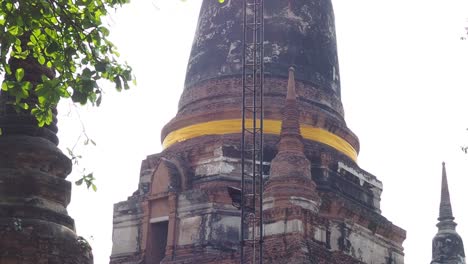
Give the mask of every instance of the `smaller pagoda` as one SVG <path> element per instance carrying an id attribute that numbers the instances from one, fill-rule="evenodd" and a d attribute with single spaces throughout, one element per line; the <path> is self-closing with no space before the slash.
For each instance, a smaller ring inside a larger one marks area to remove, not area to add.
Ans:
<path id="1" fill-rule="evenodd" d="M 442 173 L 441 196 L 438 222 L 437 226 L 439 230 L 433 239 L 432 248 L 432 259 L 431 264 L 465 264 L 465 256 L 463 242 L 461 237 L 456 231 L 456 225 L 452 211 L 452 210 L 446 172 L 445 163 L 442 163 Z"/>

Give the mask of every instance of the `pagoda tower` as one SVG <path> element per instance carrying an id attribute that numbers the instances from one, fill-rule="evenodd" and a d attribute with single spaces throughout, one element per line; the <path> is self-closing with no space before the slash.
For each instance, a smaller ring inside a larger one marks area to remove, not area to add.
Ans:
<path id="1" fill-rule="evenodd" d="M 53 120 L 49 126 L 39 127 L 36 119 L 29 111 L 23 110 L 18 111 L 13 104 L 15 98 L 7 93 L 0 91 L 0 246 L 0 264 L 54 263 L 67 264 L 93 264 L 93 258 L 91 248 L 86 240 L 76 234 L 74 220 L 66 210 L 71 198 L 71 183 L 66 180 L 72 169 L 72 161 L 57 147 L 59 140 L 56 134 L 58 130 L 56 115 L 57 111 L 53 109 Z M 41 74 L 45 75 L 51 79 L 55 77 L 54 71 L 41 65 L 32 56 L 23 60 L 12 58 L 8 61 L 13 73 L 19 68 L 26 69 L 24 79 L 30 82 L 35 86 L 41 83 Z M 31 95 L 27 102 L 32 105 L 38 101 Z M 6 74 L 5 80 L 13 80 L 14 76 Z"/>
<path id="2" fill-rule="evenodd" d="M 316 185 L 312 179 L 311 168 L 311 163 L 305 155 L 299 123 L 299 110 L 297 106 L 294 75 L 294 69 L 290 68 L 289 75 L 287 93 L 283 114 L 282 124 L 277 154 L 270 163 L 270 176 L 265 187 L 263 204 L 264 212 L 265 240 L 264 238 L 265 263 L 315 263 L 308 260 L 315 254 L 308 247 L 304 251 L 303 246 L 309 243 L 314 243 L 312 237 L 308 237 L 313 233 L 314 223 L 317 218 L 320 204 L 320 199 L 316 189 Z"/>
<path id="3" fill-rule="evenodd" d="M 264 162 L 262 166 L 266 179 L 264 200 L 265 230 L 265 263 L 374 263 L 403 264 L 403 242 L 407 233 L 381 215 L 380 202 L 382 183 L 373 175 L 360 168 L 356 162 L 359 149 L 359 139 L 346 125 L 342 103 L 333 10 L 331 0 L 306 0 L 292 1 L 273 0 L 265 1 L 264 32 Z M 138 190 L 125 201 L 114 205 L 113 248 L 110 263 L 239 263 L 240 212 L 234 207 L 227 191 L 228 186 L 239 187 L 241 175 L 242 36 L 242 1 L 227 0 L 221 4 L 217 1 L 204 0 L 201 7 L 197 28 L 188 64 L 184 89 L 180 99 L 178 113 L 162 130 L 162 142 L 165 148 L 161 153 L 148 156 L 142 163 Z M 290 255 L 297 250 L 305 254 L 296 257 L 302 262 L 294 262 Z M 284 242 L 286 236 L 299 244 Z"/>
<path id="4" fill-rule="evenodd" d="M 456 231 L 456 224 L 453 216 L 446 172 L 445 163 L 442 163 L 442 173 L 441 196 L 438 222 L 437 226 L 439 230 L 433 239 L 432 248 L 432 259 L 431 264 L 465 264 L 465 253 L 462 239 Z"/>

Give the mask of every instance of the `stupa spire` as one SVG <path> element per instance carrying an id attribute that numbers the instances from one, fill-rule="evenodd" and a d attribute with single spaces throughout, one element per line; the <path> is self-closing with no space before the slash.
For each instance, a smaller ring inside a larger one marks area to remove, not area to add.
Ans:
<path id="1" fill-rule="evenodd" d="M 431 264 L 465 264 L 465 253 L 462 239 L 455 230 L 457 225 L 454 221 L 448 185 L 445 163 L 443 161 L 442 166 L 441 200 L 440 203 L 439 216 L 437 225 L 438 231 L 433 240 L 432 251 L 432 259 Z"/>
<path id="2" fill-rule="evenodd" d="M 286 101 L 283 110 L 282 122 L 281 127 L 280 140 L 278 148 L 278 152 L 286 151 L 303 153 L 304 147 L 302 142 L 302 138 L 300 130 L 299 118 L 300 114 L 299 109 L 297 105 L 297 97 L 295 85 L 295 77 L 294 75 L 295 71 L 293 67 L 290 67 L 289 69 L 287 90 Z"/>
<path id="3" fill-rule="evenodd" d="M 288 80 L 287 92 L 287 96 L 286 99 L 289 100 L 294 100 L 295 102 L 297 95 L 296 96 L 295 78 L 294 74 L 295 70 L 294 67 L 291 66 L 289 69 Z"/>
<path id="4" fill-rule="evenodd" d="M 450 198 L 450 195 L 448 186 L 446 170 L 445 166 L 445 162 L 443 162 L 442 165 L 442 173 L 441 194 L 441 198 L 439 212 L 439 216 L 438 220 L 441 221 L 454 220 Z"/>

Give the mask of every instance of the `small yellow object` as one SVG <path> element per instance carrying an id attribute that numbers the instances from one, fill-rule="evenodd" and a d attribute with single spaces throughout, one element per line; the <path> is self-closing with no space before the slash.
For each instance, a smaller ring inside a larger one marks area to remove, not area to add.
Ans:
<path id="1" fill-rule="evenodd" d="M 225 2 L 225 0 L 217 0 L 220 2 L 218 3 L 222 3 L 221 4 Z"/>
<path id="2" fill-rule="evenodd" d="M 219 120 L 206 122 L 187 126 L 171 132 L 163 139 L 163 147 L 166 148 L 175 143 L 202 136 L 211 135 L 219 135 L 241 133 L 241 127 L 242 123 L 241 119 L 229 119 L 225 120 Z M 346 155 L 356 162 L 357 158 L 357 151 L 344 139 L 326 130 L 308 125 L 303 124 L 300 126 L 302 138 L 322 143 L 334 148 L 335 149 Z M 264 126 L 263 133 L 268 134 L 279 135 L 281 131 L 281 120 L 269 120 L 264 120 Z M 253 124 L 253 119 L 247 119 L 245 124 Z M 258 122 L 256 126 L 260 126 Z"/>

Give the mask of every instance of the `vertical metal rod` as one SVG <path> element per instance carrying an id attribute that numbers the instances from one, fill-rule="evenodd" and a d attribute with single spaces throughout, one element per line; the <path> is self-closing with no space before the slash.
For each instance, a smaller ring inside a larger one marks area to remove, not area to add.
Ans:
<path id="1" fill-rule="evenodd" d="M 241 149 L 241 192 L 241 216 L 240 239 L 240 263 L 244 264 L 244 253 L 245 239 L 244 235 L 245 225 L 244 219 L 245 211 L 245 175 L 245 121 L 245 103 L 246 71 L 245 67 L 246 61 L 246 26 L 247 4 L 247 0 L 243 0 L 243 51 L 243 66 L 242 73 L 243 71 L 242 84 L 242 116 Z"/>
<path id="2" fill-rule="evenodd" d="M 259 204 L 259 243 L 260 243 L 259 247 L 260 252 L 259 257 L 259 263 L 262 264 L 263 262 L 263 230 L 263 190 L 264 186 L 263 179 L 263 135 L 264 107 L 263 103 L 264 85 L 264 47 L 263 49 L 264 41 L 264 0 L 258 0 L 261 1 L 260 12 L 260 17 L 261 21 L 260 26 L 260 46 L 261 44 L 260 53 L 260 103 L 261 107 L 260 114 L 260 170 L 259 197 L 260 195 Z"/>
<path id="3" fill-rule="evenodd" d="M 256 172 L 257 150 L 257 89 L 258 89 L 257 84 L 257 2 L 258 1 L 254 0 L 253 9 L 253 21 L 254 23 L 252 32 L 253 54 L 252 53 L 253 61 L 253 69 L 252 73 L 253 77 L 252 80 L 254 88 L 253 89 L 253 109 L 254 109 L 252 118 L 253 122 L 253 129 L 254 133 L 252 135 L 253 150 L 252 157 L 252 206 L 254 209 L 252 226 L 252 244 L 253 242 L 252 251 L 252 257 L 253 263 L 256 263 L 256 252 L 257 248 L 256 241 L 256 220 L 257 215 L 256 208 L 256 201 L 257 197 L 256 188 L 257 174 Z"/>

